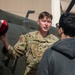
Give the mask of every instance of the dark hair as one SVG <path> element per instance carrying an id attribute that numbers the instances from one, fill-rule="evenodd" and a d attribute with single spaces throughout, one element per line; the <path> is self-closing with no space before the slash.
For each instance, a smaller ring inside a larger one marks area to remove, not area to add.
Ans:
<path id="1" fill-rule="evenodd" d="M 38 17 L 38 19 L 41 19 L 45 17 L 46 15 L 47 18 L 51 18 L 52 21 L 53 17 L 50 13 L 49 13 L 45 11 L 43 12 L 41 12 Z"/>
<path id="2" fill-rule="evenodd" d="M 68 36 L 74 37 L 75 35 L 75 14 L 71 13 L 63 13 L 60 18 L 59 22 L 59 26 L 63 29 L 65 35 L 70 35 Z"/>

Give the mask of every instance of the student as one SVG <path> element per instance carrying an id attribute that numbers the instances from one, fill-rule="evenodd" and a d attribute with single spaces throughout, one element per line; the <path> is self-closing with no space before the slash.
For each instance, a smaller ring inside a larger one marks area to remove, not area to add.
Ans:
<path id="1" fill-rule="evenodd" d="M 47 48 L 52 47 L 50 46 L 58 40 L 58 39 L 55 35 L 51 34 L 49 34 L 49 30 L 51 26 L 52 22 L 52 15 L 49 13 L 45 11 L 46 12 L 41 12 L 38 17 L 39 30 L 38 30 L 31 32 L 28 33 L 24 35 L 21 35 L 18 41 L 13 48 L 12 46 L 11 46 L 8 41 L 7 36 L 6 34 L 0 37 L 0 39 L 4 44 L 4 49 L 2 50 L 5 50 L 9 55 L 10 53 L 11 57 L 16 59 L 20 57 L 25 54 L 26 54 L 27 61 L 26 62 L 26 67 L 25 74 L 23 75 L 36 75 L 37 67 L 40 60 L 44 52 Z"/>
<path id="2" fill-rule="evenodd" d="M 54 44 L 53 45 L 52 47 L 47 50 L 46 51 L 43 56 L 41 62 L 40 62 L 38 70 L 37 75 L 75 75 L 75 14 L 69 13 L 63 13 L 60 18 L 59 23 L 58 25 L 57 23 L 58 28 L 58 32 L 61 38 L 61 40 L 60 40 Z"/>

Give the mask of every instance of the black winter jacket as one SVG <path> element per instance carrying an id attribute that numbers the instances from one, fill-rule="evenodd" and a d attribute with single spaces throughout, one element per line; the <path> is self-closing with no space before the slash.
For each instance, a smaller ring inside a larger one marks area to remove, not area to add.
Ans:
<path id="1" fill-rule="evenodd" d="M 75 38 L 67 38 L 69 39 L 60 40 L 53 45 L 52 47 L 47 50 L 46 51 L 44 54 L 42 59 L 39 65 L 37 75 L 75 75 Z"/>

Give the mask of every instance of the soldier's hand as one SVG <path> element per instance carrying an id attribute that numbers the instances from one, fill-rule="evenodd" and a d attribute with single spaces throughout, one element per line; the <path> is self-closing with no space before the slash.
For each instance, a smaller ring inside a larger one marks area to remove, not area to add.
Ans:
<path id="1" fill-rule="evenodd" d="M 4 42 L 8 41 L 7 34 L 3 34 L 5 35 L 0 36 L 0 40 L 4 43 Z"/>
<path id="2" fill-rule="evenodd" d="M 7 36 L 7 34 L 3 34 L 5 35 L 0 36 L 0 39 L 3 43 L 7 50 L 8 50 L 9 44 Z"/>

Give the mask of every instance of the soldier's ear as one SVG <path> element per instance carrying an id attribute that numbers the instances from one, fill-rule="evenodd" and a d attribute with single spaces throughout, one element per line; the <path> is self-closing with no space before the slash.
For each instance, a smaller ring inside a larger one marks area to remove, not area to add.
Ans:
<path id="1" fill-rule="evenodd" d="M 38 26 L 39 24 L 39 20 L 37 20 Z"/>

